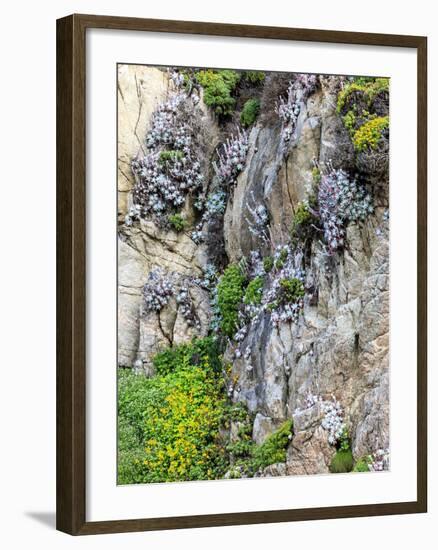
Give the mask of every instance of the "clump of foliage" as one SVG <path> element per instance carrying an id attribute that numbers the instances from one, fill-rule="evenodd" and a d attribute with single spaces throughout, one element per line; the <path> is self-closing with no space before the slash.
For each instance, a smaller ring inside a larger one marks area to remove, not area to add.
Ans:
<path id="1" fill-rule="evenodd" d="M 165 214 L 180 208 L 184 203 L 187 194 L 198 190 L 202 187 L 204 180 L 201 168 L 201 164 L 196 153 L 199 148 L 199 133 L 195 132 L 196 123 L 194 100 L 181 90 L 171 94 L 167 100 L 161 103 L 153 114 L 151 128 L 146 137 L 146 144 L 148 151 L 144 156 L 140 155 L 133 160 L 131 165 L 135 180 L 133 191 L 133 205 L 125 219 L 126 225 L 131 225 L 136 219 L 141 218 L 153 217 L 158 220 L 162 220 Z"/>
<path id="2" fill-rule="evenodd" d="M 250 99 L 245 102 L 240 117 L 241 122 L 244 127 L 248 127 L 252 125 L 255 121 L 260 111 L 260 100 L 256 99 Z"/>
<path id="3" fill-rule="evenodd" d="M 298 241 L 303 242 L 310 237 L 311 237 L 314 231 L 314 226 L 316 222 L 316 218 L 312 212 L 307 202 L 301 202 L 298 206 L 294 215 L 291 228 L 291 237 L 293 241 Z"/>
<path id="4" fill-rule="evenodd" d="M 158 161 L 163 164 L 166 163 L 173 162 L 178 160 L 180 161 L 184 159 L 184 154 L 182 151 L 174 150 L 164 150 L 160 152 Z"/>
<path id="5" fill-rule="evenodd" d="M 218 163 L 214 164 L 215 172 L 221 184 L 227 186 L 233 185 L 239 173 L 243 170 L 246 160 L 248 149 L 248 136 L 246 132 L 238 130 L 237 134 L 228 138 L 226 142 L 221 147 L 218 152 Z"/>
<path id="6" fill-rule="evenodd" d="M 223 397 L 222 382 L 212 369 L 208 356 L 202 357 L 198 364 L 180 360 L 178 353 L 168 374 L 148 378 L 120 369 L 118 386 L 119 394 L 118 425 L 119 435 L 118 480 L 119 484 L 161 482 L 185 480 L 216 479 L 222 476 L 226 467 L 225 453 L 219 443 L 219 430 L 225 402 Z"/>
<path id="7" fill-rule="evenodd" d="M 269 435 L 263 443 L 258 445 L 251 439 L 252 427 L 252 423 L 247 412 L 244 408 L 241 413 L 238 421 L 240 425 L 238 432 L 236 441 L 228 445 L 226 449 L 230 455 L 230 460 L 233 466 L 230 477 L 237 478 L 243 475 L 247 477 L 252 477 L 265 468 L 273 464 L 286 461 L 286 450 L 292 436 L 293 430 L 293 425 L 291 420 L 285 421 L 276 431 Z"/>
<path id="8" fill-rule="evenodd" d="M 266 76 L 264 72 L 258 71 L 245 71 L 243 74 L 244 79 L 248 81 L 250 83 L 255 86 L 263 84 L 265 81 Z"/>
<path id="9" fill-rule="evenodd" d="M 359 155 L 366 152 L 372 155 L 370 159 L 363 159 L 360 163 L 366 168 L 367 163 L 375 171 L 373 167 L 376 162 L 384 167 L 388 164 L 379 158 L 373 159 L 372 154 L 378 147 L 388 137 L 389 119 L 389 78 L 378 78 L 360 77 L 350 80 L 338 94 L 337 111 L 342 117 L 345 126 L 349 132 L 356 151 Z M 383 156 L 388 156 L 385 150 Z M 386 148 L 384 143 L 382 149 Z"/>
<path id="10" fill-rule="evenodd" d="M 356 151 L 360 152 L 370 148 L 376 150 L 382 137 L 384 131 L 388 129 L 389 125 L 389 116 L 373 118 L 366 122 L 356 130 L 353 136 L 353 143 Z"/>
<path id="11" fill-rule="evenodd" d="M 250 304 L 257 305 L 261 304 L 262 296 L 264 282 L 262 276 L 258 276 L 251 280 L 246 289 L 243 301 L 246 304 Z"/>
<path id="12" fill-rule="evenodd" d="M 321 173 L 320 169 L 316 166 L 314 166 L 312 170 L 312 176 L 313 182 L 318 186 L 321 180 Z"/>
<path id="13" fill-rule="evenodd" d="M 173 214 L 168 216 L 168 221 L 171 226 L 175 231 L 180 232 L 184 231 L 184 230 L 187 226 L 187 222 L 183 216 L 181 214 L 177 213 L 178 214 Z"/>
<path id="14" fill-rule="evenodd" d="M 330 473 L 343 473 L 352 472 L 354 465 L 354 461 L 352 453 L 350 449 L 344 450 L 339 449 L 333 457 L 329 467 Z"/>
<path id="15" fill-rule="evenodd" d="M 267 256 L 263 258 L 263 268 L 265 272 L 266 273 L 270 273 L 274 266 L 274 260 L 272 256 Z"/>
<path id="16" fill-rule="evenodd" d="M 196 311 L 196 309 L 193 303 L 189 288 L 190 282 L 186 281 L 181 287 L 176 297 L 176 301 L 178 305 L 178 312 L 181 313 L 186 322 L 188 326 L 195 327 L 198 331 L 201 330 L 201 323 Z"/>
<path id="17" fill-rule="evenodd" d="M 389 91 L 389 78 L 372 78 L 360 77 L 355 79 L 354 79 L 339 92 L 337 102 L 337 112 L 345 115 L 350 109 L 354 109 L 354 105 L 359 105 L 356 109 L 357 111 L 372 108 L 373 102 L 379 94 L 387 94 Z"/>
<path id="18" fill-rule="evenodd" d="M 217 115 L 224 116 L 231 115 L 235 107 L 235 99 L 231 96 L 240 78 L 239 72 L 231 70 L 213 70 L 209 69 L 198 71 L 196 75 L 197 80 L 204 90 L 204 101 L 206 105 L 212 108 Z"/>
<path id="19" fill-rule="evenodd" d="M 288 257 L 289 253 L 288 247 L 282 247 L 278 250 L 277 250 L 274 256 L 274 265 L 276 269 L 281 269 L 284 265 Z"/>
<path id="20" fill-rule="evenodd" d="M 369 456 L 365 456 L 361 458 L 355 463 L 353 470 L 353 472 L 367 472 L 371 471 L 369 466 L 371 461 Z"/>
<path id="21" fill-rule="evenodd" d="M 272 464 L 286 461 L 286 449 L 292 435 L 292 420 L 287 420 L 280 426 L 278 430 L 268 436 L 266 440 L 260 445 L 254 448 L 252 459 L 252 468 L 255 472 Z"/>
<path id="22" fill-rule="evenodd" d="M 299 301 L 305 294 L 303 282 L 295 277 L 290 279 L 281 279 L 279 283 L 280 288 L 277 299 L 277 304 L 285 304 Z"/>
<path id="23" fill-rule="evenodd" d="M 210 370 L 217 374 L 221 372 L 222 363 L 220 358 L 218 344 L 212 336 L 203 338 L 195 338 L 189 343 L 167 348 L 154 356 L 152 361 L 157 374 L 163 376 L 171 373 L 178 369 L 181 365 L 185 366 L 190 365 L 201 366 L 206 358 Z"/>
<path id="24" fill-rule="evenodd" d="M 244 294 L 244 290 L 245 278 L 239 266 L 232 264 L 226 268 L 218 283 L 217 290 L 217 303 L 220 314 L 220 327 L 225 335 L 231 338 L 235 333 L 238 327 L 238 317 L 239 307 L 242 301 Z"/>
<path id="25" fill-rule="evenodd" d="M 162 308 L 166 306 L 170 298 L 174 293 L 174 289 L 172 283 L 166 274 L 161 269 L 157 269 L 150 272 L 147 282 L 144 285 L 142 291 L 144 309 L 146 313 L 154 311 L 159 312 Z"/>
<path id="26" fill-rule="evenodd" d="M 318 192 L 319 215 L 322 225 L 329 254 L 333 254 L 344 246 L 345 238 L 345 228 L 348 222 L 365 220 L 368 215 L 373 212 L 373 207 L 371 197 L 366 191 L 355 179 L 351 179 L 345 171 L 341 170 L 331 170 L 328 174 L 324 174 L 321 179 Z"/>

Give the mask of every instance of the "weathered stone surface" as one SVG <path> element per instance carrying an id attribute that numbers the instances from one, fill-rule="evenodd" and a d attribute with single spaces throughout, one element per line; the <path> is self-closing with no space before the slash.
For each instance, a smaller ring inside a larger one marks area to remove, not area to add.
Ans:
<path id="1" fill-rule="evenodd" d="M 273 433 L 280 425 L 281 421 L 276 420 L 266 416 L 260 413 L 257 413 L 254 420 L 252 437 L 254 441 L 258 444 L 263 443 L 269 435 Z"/>
<path id="2" fill-rule="evenodd" d="M 389 263 L 388 236 L 382 233 L 380 226 L 382 212 L 380 208 L 362 224 L 350 224 L 347 229 L 347 245 L 343 254 L 329 261 L 322 244 L 314 240 L 306 284 L 315 288 L 315 300 L 306 299 L 303 315 L 298 324 L 285 324 L 273 328 L 267 313 L 252 325 L 243 344 L 252 350 L 248 359 L 240 358 L 233 361 L 233 374 L 239 380 L 233 398 L 243 402 L 256 414 L 252 436 L 259 441 L 269 428 L 261 425 L 265 418 L 279 419 L 290 418 L 295 410 L 303 404 L 309 391 L 327 399 L 333 394 L 342 404 L 346 421 L 351 428 L 353 452 L 356 457 L 389 445 L 388 333 L 389 321 Z M 265 128 L 253 130 L 252 141 L 258 148 L 252 147 L 245 172 L 239 177 L 233 198 L 229 201 L 225 222 L 226 247 L 230 260 L 235 261 L 261 245 L 249 237 L 244 206 L 255 197 L 266 205 L 270 215 L 273 245 L 286 242 L 294 209 L 306 196 L 314 159 L 325 162 L 331 160 L 335 167 L 350 168 L 354 162 L 354 154 L 349 137 L 336 111 L 336 90 L 333 80 L 328 79 L 300 113 L 296 141 L 292 143 L 284 160 L 278 154 L 278 141 Z M 305 411 L 300 415 L 294 414 L 294 437 L 288 451 L 287 470 L 289 474 L 326 473 L 335 449 L 327 443 L 327 432 L 322 428 L 320 411 Z M 262 169 L 255 159 L 261 148 L 265 164 Z M 267 172 L 274 175 L 269 179 Z"/>
<path id="3" fill-rule="evenodd" d="M 159 102 L 163 100 L 169 87 L 168 80 L 166 73 L 158 69 L 139 65 L 131 65 L 121 64 L 118 68 L 118 196 L 118 214 L 122 219 L 128 210 L 129 193 L 135 183 L 131 170 L 131 161 L 139 151 L 144 151 L 145 136 L 150 126 L 151 116 Z"/>
<path id="4" fill-rule="evenodd" d="M 272 325 L 269 312 L 265 312 L 251 324 L 241 348 L 250 348 L 250 353 L 234 358 L 235 344 L 230 343 L 224 354 L 224 360 L 232 363 L 230 396 L 235 401 L 243 402 L 254 416 L 253 439 L 258 445 L 286 419 L 292 418 L 294 435 L 288 447 L 286 464 L 270 465 L 261 475 L 296 475 L 326 473 L 335 450 L 328 442 L 328 433 L 322 428 L 323 413 L 319 404 L 307 408 L 303 405 L 309 392 L 329 400 L 333 394 L 341 403 L 351 436 L 353 453 L 356 458 L 389 445 L 389 253 L 387 230 L 382 228 L 382 206 L 363 223 L 348 225 L 345 251 L 330 258 L 318 238 L 312 241 L 305 283 L 308 290 L 303 311 L 298 323 L 281 323 L 278 328 Z M 237 262 L 254 250 L 270 255 L 277 245 L 288 242 L 293 215 L 299 203 L 308 196 L 315 159 L 321 164 L 330 161 L 335 168 L 354 170 L 356 161 L 350 137 L 336 110 L 339 79 L 321 78 L 321 86 L 302 107 L 298 118 L 296 136 L 284 155 L 280 145 L 280 125 L 252 127 L 247 164 L 230 193 L 224 219 L 206 224 L 207 242 L 197 246 L 191 239 L 188 231 L 179 233 L 161 228 L 151 221 L 142 221 L 121 229 L 119 267 L 119 363 L 128 367 L 139 359 L 150 374 L 150 357 L 163 347 L 188 341 L 194 336 L 207 334 L 212 313 L 209 293 L 195 285 L 190 286 L 190 295 L 200 322 L 200 329 L 190 327 L 173 297 L 161 312 L 142 315 L 141 289 L 151 269 L 161 267 L 171 276 L 176 289 L 191 277 L 200 277 L 206 265 L 214 259 L 220 268 L 226 261 Z M 145 81 L 151 83 L 154 99 L 140 87 L 140 94 L 126 95 L 123 105 L 127 139 L 122 134 L 119 149 L 129 162 L 138 149 L 139 141 L 132 129 L 139 118 L 137 134 L 144 137 L 152 110 L 166 90 L 167 82 L 162 73 L 154 68 Z M 250 231 L 252 209 L 261 203 L 267 208 L 270 222 L 270 243 L 264 242 Z M 220 135 L 217 126 L 201 102 L 204 124 L 211 129 L 211 142 L 204 159 L 210 160 Z M 120 210 L 122 214 L 133 181 L 119 172 Z M 191 223 L 196 218 L 189 198 L 184 208 L 185 218 Z M 142 109 L 139 117 L 139 97 L 147 97 L 149 115 Z M 231 441 L 237 440 L 238 423 L 234 423 L 228 435 Z M 139 78 L 134 69 L 121 76 L 126 79 Z M 211 168 L 207 169 L 206 182 L 212 181 Z M 387 180 L 383 178 L 382 185 L 387 195 Z M 223 259 L 222 241 L 228 258 Z"/>
<path id="5" fill-rule="evenodd" d="M 202 275 L 203 269 L 208 261 L 205 245 L 197 246 L 190 237 L 190 230 L 179 232 L 159 226 L 151 220 L 140 220 L 129 226 L 120 223 L 119 272 L 119 313 L 118 324 L 119 346 L 119 366 L 133 366 L 136 361 L 140 361 L 147 372 L 151 373 L 151 357 L 164 347 L 189 341 L 195 336 L 206 336 L 211 318 L 210 297 L 206 291 L 195 285 L 190 285 L 190 296 L 199 321 L 199 328 L 191 327 L 181 313 L 175 298 L 181 286 Z M 118 203 L 119 221 L 122 222 L 127 210 L 134 181 L 130 166 L 133 158 L 147 153 L 144 146 L 146 135 L 150 127 L 153 113 L 173 89 L 166 72 L 155 68 L 133 65 L 120 65 L 118 76 Z M 193 121 L 202 153 L 200 160 L 203 167 L 206 192 L 213 170 L 209 161 L 219 139 L 219 130 L 210 112 L 201 101 Z M 142 310 L 142 289 L 150 272 L 158 267 L 173 280 L 174 295 L 166 306 L 158 313 L 154 312 L 146 313 Z M 194 223 L 195 217 L 192 198 L 189 194 L 183 209 L 183 215 L 189 225 Z"/>

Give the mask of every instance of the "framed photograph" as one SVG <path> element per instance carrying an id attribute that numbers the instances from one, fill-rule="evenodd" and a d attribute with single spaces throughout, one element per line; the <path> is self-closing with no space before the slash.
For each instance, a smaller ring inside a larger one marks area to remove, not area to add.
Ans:
<path id="1" fill-rule="evenodd" d="M 73 535 L 426 512 L 427 508 L 426 266 L 427 178 L 427 45 L 425 37 L 79 15 L 72 15 L 57 21 L 57 529 Z"/>

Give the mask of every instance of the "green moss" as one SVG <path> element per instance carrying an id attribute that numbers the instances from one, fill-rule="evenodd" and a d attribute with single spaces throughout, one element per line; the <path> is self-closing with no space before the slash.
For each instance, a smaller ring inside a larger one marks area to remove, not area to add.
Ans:
<path id="1" fill-rule="evenodd" d="M 180 232 L 182 232 L 187 226 L 187 222 L 181 214 L 174 214 L 168 216 L 168 221 L 169 223 L 175 231 Z"/>
<path id="2" fill-rule="evenodd" d="M 344 473 L 351 472 L 353 468 L 354 464 L 353 456 L 351 450 L 338 450 L 332 459 L 330 464 L 329 469 L 331 473 Z"/>
<path id="3" fill-rule="evenodd" d="M 240 120 L 243 126 L 246 127 L 251 126 L 255 121 L 260 111 L 260 101 L 257 99 L 250 99 L 245 102 L 240 116 Z"/>
<path id="4" fill-rule="evenodd" d="M 281 303 L 285 303 L 296 302 L 305 295 L 305 292 L 303 283 L 300 279 L 296 278 L 289 279 L 284 279 L 280 280 L 280 299 Z"/>
<path id="5" fill-rule="evenodd" d="M 243 75 L 244 79 L 248 81 L 250 83 L 256 86 L 261 84 L 264 83 L 265 79 L 265 73 L 260 71 L 245 71 Z"/>
<path id="6" fill-rule="evenodd" d="M 263 258 L 263 267 L 265 272 L 268 273 L 273 269 L 274 265 L 274 260 L 272 256 L 265 256 L 267 257 Z"/>
<path id="7" fill-rule="evenodd" d="M 369 472 L 369 458 L 366 456 L 358 460 L 355 464 L 353 470 L 353 472 Z"/>
<path id="8" fill-rule="evenodd" d="M 288 420 L 282 424 L 279 429 L 267 437 L 267 439 L 260 445 L 255 447 L 253 451 L 252 462 L 251 466 L 254 472 L 264 468 L 272 464 L 286 461 L 286 449 L 289 443 L 293 425 L 291 420 Z"/>
<path id="9" fill-rule="evenodd" d="M 163 376 L 176 371 L 180 368 L 190 365 L 200 366 L 203 360 L 207 358 L 209 367 L 217 374 L 221 371 L 222 365 L 217 342 L 213 337 L 206 337 L 204 338 L 195 338 L 189 343 L 167 348 L 153 357 L 152 362 L 155 368 L 156 373 Z"/>
<path id="10" fill-rule="evenodd" d="M 231 115 L 234 110 L 235 104 L 235 99 L 231 96 L 241 76 L 236 71 L 228 70 L 222 70 L 216 71 L 210 70 L 201 70 L 196 73 L 196 77 L 198 81 L 204 89 L 204 100 L 205 104 L 213 109 L 216 114 L 223 116 Z"/>
<path id="11" fill-rule="evenodd" d="M 321 173 L 319 168 L 318 167 L 314 167 L 312 170 L 312 176 L 313 182 L 318 186 L 321 180 Z"/>
<path id="12" fill-rule="evenodd" d="M 280 269 L 283 267 L 286 260 L 288 256 L 288 250 L 283 248 L 280 253 L 278 257 L 275 261 L 275 267 L 276 269 Z"/>
<path id="13" fill-rule="evenodd" d="M 317 221 L 315 217 L 311 212 L 307 203 L 301 202 L 298 206 L 294 215 L 291 227 L 291 237 L 293 242 L 300 242 L 304 243 L 308 239 L 312 237 L 314 230 L 314 226 Z"/>
<path id="14" fill-rule="evenodd" d="M 262 298 L 263 286 L 264 284 L 263 277 L 257 275 L 248 285 L 243 300 L 245 304 L 249 304 L 258 305 L 261 303 Z"/>
<path id="15" fill-rule="evenodd" d="M 376 149 L 382 137 L 383 131 L 389 127 L 389 116 L 377 117 L 366 122 L 356 130 L 353 136 L 353 143 L 356 151 L 360 152 L 365 150 Z"/>
<path id="16" fill-rule="evenodd" d="M 376 78 L 366 79 L 363 77 L 360 79 L 356 79 L 352 82 L 348 84 L 339 92 L 337 102 L 337 112 L 342 113 L 344 109 L 348 106 L 353 95 L 357 92 L 362 97 L 367 105 L 371 105 L 375 97 L 380 93 L 389 91 L 389 78 Z"/>
<path id="17" fill-rule="evenodd" d="M 217 289 L 218 305 L 220 313 L 220 327 L 227 336 L 231 337 L 235 334 L 237 327 L 239 305 L 242 301 L 244 294 L 244 288 L 245 278 L 242 274 L 241 269 L 236 265 L 230 265 L 224 272 L 219 281 Z"/>
<path id="18" fill-rule="evenodd" d="M 160 152 L 159 159 L 160 164 L 164 164 L 168 162 L 174 162 L 178 160 L 183 160 L 184 156 L 183 152 L 178 150 L 164 150 Z"/>

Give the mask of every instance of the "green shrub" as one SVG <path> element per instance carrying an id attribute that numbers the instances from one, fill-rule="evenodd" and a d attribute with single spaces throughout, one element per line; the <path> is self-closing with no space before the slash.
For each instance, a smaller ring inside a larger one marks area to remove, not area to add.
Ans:
<path id="1" fill-rule="evenodd" d="M 168 216 L 168 221 L 171 226 L 178 232 L 182 232 L 187 226 L 187 222 L 181 214 L 174 214 Z"/>
<path id="2" fill-rule="evenodd" d="M 356 151 L 360 152 L 366 150 L 373 149 L 375 150 L 378 146 L 384 132 L 389 126 L 389 116 L 379 117 L 373 118 L 361 125 L 355 132 L 353 136 L 353 143 Z"/>
<path id="3" fill-rule="evenodd" d="M 251 126 L 255 121 L 260 111 L 260 101 L 257 99 L 250 99 L 245 102 L 240 116 L 240 120 L 243 126 L 246 127 Z"/>
<path id="4" fill-rule="evenodd" d="M 208 357 L 204 356 L 198 365 L 184 362 L 167 374 L 149 378 L 124 370 L 119 370 L 118 391 L 118 484 L 161 482 L 184 480 L 217 479 L 226 472 L 226 454 L 220 444 L 219 431 L 225 403 L 221 378 L 213 373 Z"/>
<path id="5" fill-rule="evenodd" d="M 249 304 L 258 305 L 261 303 L 262 298 L 263 286 L 264 284 L 263 277 L 257 275 L 248 285 L 243 300 L 245 304 Z"/>
<path id="6" fill-rule="evenodd" d="M 380 93 L 389 91 L 389 78 L 370 78 L 364 77 L 356 79 L 352 82 L 348 84 L 339 92 L 337 102 L 337 112 L 341 113 L 345 108 L 349 106 L 349 102 L 354 94 L 359 94 L 364 100 L 369 107 L 376 96 Z"/>
<path id="7" fill-rule="evenodd" d="M 264 83 L 265 79 L 266 76 L 264 72 L 258 71 L 245 71 L 243 76 L 245 80 L 256 86 Z"/>
<path id="8" fill-rule="evenodd" d="M 319 184 L 321 180 L 321 173 L 319 168 L 315 166 L 312 170 L 312 178 L 315 184 L 319 185 Z"/>
<path id="9" fill-rule="evenodd" d="M 279 297 L 280 303 L 285 303 L 296 302 L 305 295 L 304 284 L 300 279 L 296 278 L 289 279 L 284 279 L 280 280 L 280 295 Z"/>
<path id="10" fill-rule="evenodd" d="M 353 468 L 354 464 L 353 456 L 351 450 L 341 450 L 341 449 L 336 452 L 330 464 L 329 469 L 331 473 L 344 473 L 351 472 Z"/>
<path id="11" fill-rule="evenodd" d="M 276 269 L 280 269 L 283 267 L 286 260 L 288 256 L 288 250 L 285 248 L 283 248 L 280 252 L 279 256 L 278 257 L 275 262 L 275 267 Z"/>
<path id="12" fill-rule="evenodd" d="M 178 160 L 182 160 L 184 158 L 184 154 L 182 151 L 176 150 L 162 150 L 159 155 L 159 159 L 158 159 L 161 164 L 164 164 L 168 162 L 174 162 Z"/>
<path id="13" fill-rule="evenodd" d="M 268 436 L 266 440 L 260 445 L 254 447 L 251 466 L 253 471 L 255 472 L 272 464 L 286 461 L 286 449 L 289 443 L 292 432 L 292 420 L 288 420 L 282 424 L 278 430 Z"/>
<path id="14" fill-rule="evenodd" d="M 189 343 L 167 348 L 153 357 L 152 362 L 158 375 L 164 376 L 178 370 L 182 367 L 186 367 L 190 365 L 200 366 L 201 365 L 208 366 L 214 374 L 221 372 L 222 364 L 217 343 L 214 337 L 209 336 L 204 338 L 195 338 Z"/>
<path id="15" fill-rule="evenodd" d="M 208 70 L 202 70 L 197 72 L 196 77 L 198 81 L 204 89 L 204 100 L 205 104 L 213 109 L 216 114 L 224 116 L 232 114 L 235 106 L 235 99 L 231 96 L 241 76 L 236 71 L 228 70 L 215 71 L 210 69 Z"/>
<path id="16" fill-rule="evenodd" d="M 363 457 L 357 461 L 354 466 L 353 471 L 354 472 L 369 472 L 369 461 L 368 457 Z"/>
<path id="17" fill-rule="evenodd" d="M 263 259 L 263 267 L 265 272 L 268 273 L 273 269 L 274 265 L 274 260 L 272 256 L 268 256 L 264 258 Z"/>
<path id="18" fill-rule="evenodd" d="M 219 281 L 217 289 L 217 296 L 220 315 L 220 327 L 225 334 L 230 337 L 234 335 L 237 328 L 238 314 L 238 310 L 243 298 L 245 278 L 237 265 L 230 265 L 225 270 Z"/>
<path id="19" fill-rule="evenodd" d="M 308 239 L 312 237 L 314 233 L 314 227 L 317 222 L 316 218 L 311 212 L 308 204 L 301 202 L 298 206 L 294 215 L 291 228 L 291 237 L 293 242 L 299 241 L 303 243 Z"/>

